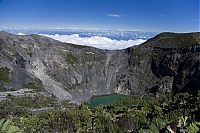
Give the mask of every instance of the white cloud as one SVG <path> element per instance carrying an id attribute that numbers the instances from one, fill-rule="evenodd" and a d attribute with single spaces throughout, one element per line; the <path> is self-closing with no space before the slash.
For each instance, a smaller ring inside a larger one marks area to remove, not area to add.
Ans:
<path id="1" fill-rule="evenodd" d="M 119 17 L 117 18 L 122 17 L 120 15 L 116 14 L 108 14 L 105 16 L 110 17 Z"/>
<path id="2" fill-rule="evenodd" d="M 25 34 L 21 33 L 17 33 L 17 35 L 27 35 Z"/>
<path id="3" fill-rule="evenodd" d="M 114 50 L 117 49 L 123 49 L 136 45 L 138 45 L 146 41 L 146 40 L 141 39 L 133 40 L 117 40 L 113 39 L 113 40 L 109 38 L 105 37 L 96 36 L 88 37 L 81 37 L 77 34 L 69 35 L 59 35 L 57 34 L 53 35 L 41 34 L 41 35 L 49 37 L 60 41 L 63 42 L 75 44 L 82 45 L 90 46 L 102 49 Z"/>

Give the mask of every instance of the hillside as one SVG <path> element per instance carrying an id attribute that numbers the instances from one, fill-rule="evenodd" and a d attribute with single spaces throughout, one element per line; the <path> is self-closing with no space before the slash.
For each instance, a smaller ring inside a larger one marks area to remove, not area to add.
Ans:
<path id="1" fill-rule="evenodd" d="M 188 33 L 184 34 L 170 33 L 162 33 L 142 44 L 141 45 L 122 50 L 110 51 L 70 44 L 63 43 L 49 38 L 37 35 L 23 36 L 19 36 L 3 32 L 0 32 L 0 115 L 1 121 L 4 126 L 0 126 L 0 131 L 10 129 L 22 132 L 59 132 L 81 132 L 85 133 L 110 132 L 158 133 L 163 132 L 183 132 L 196 133 L 200 131 L 200 119 L 199 115 L 200 105 L 200 66 L 199 41 L 200 33 Z M 111 104 L 95 107 L 91 107 L 86 103 L 82 102 L 87 101 L 93 96 L 113 93 L 128 94 Z"/>
<path id="2" fill-rule="evenodd" d="M 102 95 L 115 93 L 143 95 L 150 93 L 154 94 L 158 96 L 164 94 L 182 92 L 187 92 L 195 94 L 199 88 L 200 82 L 200 60 L 199 55 L 200 33 L 162 33 L 142 44 L 127 49 L 114 51 L 102 50 L 95 48 L 63 43 L 49 38 L 37 35 L 22 36 L 10 34 L 5 32 L 0 32 L 0 75 L 2 75 L 0 81 L 1 91 L 18 90 L 25 88 L 29 88 L 51 94 L 60 100 L 70 100 L 71 102 L 79 104 L 90 99 L 93 95 Z"/>

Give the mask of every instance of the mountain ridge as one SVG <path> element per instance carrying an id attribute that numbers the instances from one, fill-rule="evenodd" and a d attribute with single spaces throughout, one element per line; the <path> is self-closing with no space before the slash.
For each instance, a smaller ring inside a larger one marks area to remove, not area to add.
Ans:
<path id="1" fill-rule="evenodd" d="M 0 32 L 0 68 L 6 67 L 10 69 L 11 73 L 9 75 L 11 82 L 9 83 L 5 83 L 1 80 L 1 88 L 7 90 L 12 89 L 17 90 L 25 87 L 26 84 L 30 82 L 36 83 L 37 79 L 42 82 L 44 90 L 50 94 L 61 100 L 70 100 L 71 102 L 79 104 L 90 99 L 93 95 L 102 95 L 115 93 L 126 94 L 132 94 L 143 95 L 148 93 L 152 93 L 156 95 L 171 93 L 176 93 L 180 91 L 188 91 L 192 93 L 196 92 L 200 76 L 200 69 L 199 51 L 200 33 L 162 33 L 140 45 L 131 47 L 123 50 L 103 50 L 87 46 L 82 46 L 64 43 L 45 37 L 37 35 L 27 35 L 23 36 L 15 35 L 4 32 Z M 191 88 L 192 83 L 195 87 Z"/>

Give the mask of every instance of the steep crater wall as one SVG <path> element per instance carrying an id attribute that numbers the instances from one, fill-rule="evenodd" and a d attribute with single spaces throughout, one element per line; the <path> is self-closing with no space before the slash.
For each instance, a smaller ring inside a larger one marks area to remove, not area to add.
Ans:
<path id="1" fill-rule="evenodd" d="M 177 34 L 173 33 L 162 33 L 140 45 L 123 50 L 119 50 L 111 51 L 76 45 L 63 43 L 46 37 L 36 35 L 24 36 L 18 36 L 2 32 L 0 34 L 0 66 L 9 68 L 12 74 L 10 75 L 11 81 L 10 83 L 3 83 L 2 86 L 7 89 L 11 88 L 20 89 L 24 87 L 27 82 L 35 81 L 36 78 L 43 82 L 44 91 L 54 95 L 61 100 L 69 100 L 75 103 L 81 103 L 88 100 L 95 95 L 102 95 L 115 93 L 145 95 L 149 93 L 157 95 L 169 93 L 177 93 L 181 91 L 185 91 L 196 94 L 200 81 L 199 65 L 200 60 L 199 53 L 200 49 L 199 46 L 200 34 L 198 33 Z"/>

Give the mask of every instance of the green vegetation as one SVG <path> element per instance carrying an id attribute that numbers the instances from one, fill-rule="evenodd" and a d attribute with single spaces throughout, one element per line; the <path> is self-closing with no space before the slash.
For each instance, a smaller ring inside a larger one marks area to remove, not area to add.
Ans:
<path id="1" fill-rule="evenodd" d="M 6 67 L 2 67 L 1 69 L 0 67 L 0 81 L 4 83 L 10 83 L 11 81 L 10 76 L 9 78 L 11 71 L 10 73 L 10 69 Z"/>
<path id="2" fill-rule="evenodd" d="M 24 85 L 24 88 L 32 89 L 37 92 L 43 91 L 43 85 L 41 81 L 40 80 L 37 80 L 29 82 Z"/>
<path id="3" fill-rule="evenodd" d="M 32 52 L 27 52 L 27 53 L 31 58 L 33 54 Z"/>
<path id="4" fill-rule="evenodd" d="M 98 58 L 100 57 L 97 57 L 101 55 L 97 55 L 94 53 L 85 53 L 86 62 L 87 61 L 99 61 Z"/>
<path id="5" fill-rule="evenodd" d="M 80 49 L 87 48 L 89 48 L 89 46 L 79 45 L 74 44 L 70 44 L 72 47 Z"/>
<path id="6" fill-rule="evenodd" d="M 38 108 L 47 107 L 51 107 L 55 105 L 56 101 L 53 97 L 46 97 L 42 95 L 36 95 L 38 96 L 30 97 L 25 97 L 21 98 L 17 97 L 10 97 L 10 100 L 17 105 L 21 107 L 28 108 Z"/>
<path id="7" fill-rule="evenodd" d="M 31 57 L 33 56 L 33 53 L 31 47 L 28 47 L 28 49 L 26 49 L 28 55 Z"/>
<path id="8" fill-rule="evenodd" d="M 14 53 L 15 53 L 13 49 L 12 49 L 8 46 L 6 46 L 5 49 L 2 50 L 2 55 L 11 61 L 12 59 L 13 61 Z"/>
<path id="9" fill-rule="evenodd" d="M 23 116 L 29 114 L 28 110 L 31 109 L 37 108 L 52 107 L 54 106 L 58 103 L 57 102 L 53 97 L 46 97 L 42 95 L 36 95 L 38 96 L 30 97 L 20 97 L 8 96 L 6 100 L 0 102 L 0 118 L 5 118 L 16 117 Z"/>
<path id="10" fill-rule="evenodd" d="M 70 52 L 63 52 L 64 56 L 65 59 L 68 63 L 73 64 L 76 62 L 77 62 L 77 58 Z"/>
<path id="11" fill-rule="evenodd" d="M 93 62 L 98 61 L 99 62 L 103 60 L 105 60 L 105 59 L 104 55 L 95 53 L 96 52 L 92 53 L 94 52 L 86 52 L 84 56 L 84 62 Z"/>
<path id="12" fill-rule="evenodd" d="M 132 57 L 138 59 L 136 60 L 141 59 L 149 59 L 151 56 L 151 52 L 152 54 L 151 50 L 153 49 L 149 48 L 145 47 L 147 46 L 141 45 L 140 46 L 134 47 L 129 48 L 130 52 L 135 56 Z"/>
<path id="13" fill-rule="evenodd" d="M 0 87 L 0 92 L 5 92 L 6 90 L 4 87 L 3 88 L 1 84 Z"/>
<path id="14" fill-rule="evenodd" d="M 18 127 L 14 126 L 11 120 L 9 120 L 1 119 L 0 122 L 0 133 L 21 133 L 20 129 Z"/>
<path id="15" fill-rule="evenodd" d="M 195 133 L 199 132 L 200 124 L 200 118 L 199 114 L 200 106 L 200 96 L 194 96 L 187 93 L 180 93 L 174 96 L 162 96 L 158 98 L 150 96 L 139 97 L 137 96 L 130 96 L 124 97 L 110 105 L 98 106 L 95 108 L 89 108 L 89 104 L 83 104 L 78 106 L 64 102 L 57 105 L 54 111 L 48 111 L 40 113 L 35 114 L 27 113 L 16 113 L 20 111 L 14 111 L 16 112 L 11 114 L 16 127 L 17 126 L 25 132 L 84 132 L 82 133 L 91 132 L 97 132 L 101 133 L 110 132 L 122 132 L 157 133 L 161 132 L 166 133 L 172 130 L 175 130 L 179 133 Z M 27 107 L 36 108 L 44 106 L 51 106 L 49 105 L 34 105 L 33 103 L 25 104 L 21 102 L 13 102 L 15 103 L 10 102 L 7 106 L 12 106 L 17 103 L 18 107 Z M 7 110 L 18 109 L 20 108 L 6 108 L 1 106 L 1 112 Z M 47 98 L 45 101 L 41 101 L 41 103 L 45 104 L 45 102 L 50 101 Z M 6 115 L 1 114 L 1 117 L 5 117 Z M 34 102 L 36 103 L 40 101 L 39 100 Z"/>
<path id="16" fill-rule="evenodd" d="M 153 38 L 149 39 L 145 44 L 150 44 L 149 46 L 159 47 L 166 48 L 186 48 L 197 47 L 198 49 L 199 45 L 199 39 L 200 41 L 199 34 L 200 33 L 175 33 L 166 32 L 159 34 Z"/>

